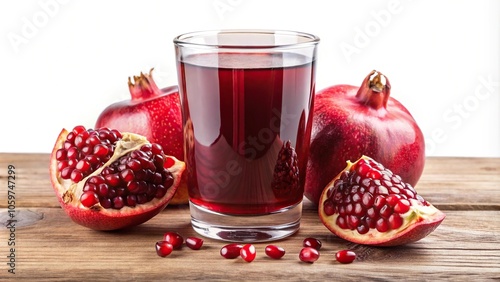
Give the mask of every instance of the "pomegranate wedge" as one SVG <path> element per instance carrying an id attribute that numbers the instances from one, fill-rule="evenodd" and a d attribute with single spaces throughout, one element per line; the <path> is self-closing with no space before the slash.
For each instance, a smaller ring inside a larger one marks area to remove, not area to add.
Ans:
<path id="1" fill-rule="evenodd" d="M 390 246 L 406 244 L 420 240 L 435 230 L 445 218 L 445 214 L 423 199 L 410 184 L 404 183 L 402 179 L 371 158 L 363 156 L 354 163 L 348 162 L 347 167 L 327 185 L 321 196 L 318 211 L 322 222 L 331 232 L 342 238 L 355 243 L 378 246 Z"/>

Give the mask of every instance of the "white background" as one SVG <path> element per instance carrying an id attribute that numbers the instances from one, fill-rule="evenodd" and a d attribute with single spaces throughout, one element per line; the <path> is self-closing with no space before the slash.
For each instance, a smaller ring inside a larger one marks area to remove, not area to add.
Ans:
<path id="1" fill-rule="evenodd" d="M 155 79 L 160 87 L 177 84 L 172 39 L 179 34 L 196 30 L 234 28 L 256 28 L 296 30 L 317 34 L 321 39 L 317 72 L 317 89 L 344 83 L 358 85 L 373 68 L 389 76 L 392 86 L 392 96 L 402 102 L 414 116 L 425 136 L 428 156 L 461 156 L 500 157 L 500 43 L 500 1 L 408 1 L 386 0 L 381 1 L 265 0 L 99 1 L 59 0 L 17 1 L 0 2 L 0 70 L 1 92 L 0 125 L 0 152 L 50 152 L 61 127 L 71 128 L 79 123 L 92 128 L 99 114 L 108 104 L 129 98 L 127 78 L 155 67 Z"/>

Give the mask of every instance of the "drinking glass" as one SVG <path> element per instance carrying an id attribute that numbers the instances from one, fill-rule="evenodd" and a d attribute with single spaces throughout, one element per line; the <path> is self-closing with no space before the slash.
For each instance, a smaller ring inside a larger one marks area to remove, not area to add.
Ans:
<path id="1" fill-rule="evenodd" d="M 192 227 L 198 233 L 207 237 L 236 242 L 251 242 L 276 240 L 291 235 L 299 229 L 300 224 L 305 176 L 311 131 L 315 84 L 315 71 L 318 37 L 307 33 L 277 30 L 220 30 L 187 33 L 174 38 L 179 88 L 182 107 L 186 169 Z"/>

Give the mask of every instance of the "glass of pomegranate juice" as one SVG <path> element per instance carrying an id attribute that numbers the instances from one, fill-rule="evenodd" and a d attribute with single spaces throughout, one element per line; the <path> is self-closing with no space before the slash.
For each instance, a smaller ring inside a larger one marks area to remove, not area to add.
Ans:
<path id="1" fill-rule="evenodd" d="M 313 102 L 314 98 L 316 53 L 319 38 L 311 34 L 288 31 L 262 30 L 221 30 L 196 32 L 180 35 L 174 39 L 179 87 L 181 99 L 184 129 L 186 170 L 190 202 L 191 224 L 198 233 L 211 238 L 237 242 L 252 242 L 276 240 L 291 235 L 299 229 L 307 158 L 311 132 Z"/>

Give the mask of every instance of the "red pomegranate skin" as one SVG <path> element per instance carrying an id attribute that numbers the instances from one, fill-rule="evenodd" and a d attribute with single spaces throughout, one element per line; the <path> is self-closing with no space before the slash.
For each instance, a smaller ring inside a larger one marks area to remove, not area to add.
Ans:
<path id="1" fill-rule="evenodd" d="M 378 72 L 372 71 L 365 79 L 360 87 L 349 85 L 337 85 L 318 91 L 315 97 L 314 114 L 310 150 L 306 176 L 305 196 L 314 203 L 318 204 L 321 193 L 327 184 L 339 173 L 345 168 L 347 160 L 355 160 L 365 155 L 377 160 L 396 174 L 400 175 L 405 182 L 416 185 L 423 171 L 425 160 L 425 144 L 424 137 L 418 125 L 408 110 L 398 101 L 390 96 L 390 84 L 387 78 L 383 77 L 383 85 L 380 84 L 381 77 L 375 78 Z"/>
<path id="2" fill-rule="evenodd" d="M 182 115 L 179 95 L 177 86 L 164 87 L 160 89 L 156 84 L 153 78 L 152 70 L 148 73 L 142 73 L 138 76 L 134 76 L 133 80 L 129 77 L 128 85 L 130 91 L 131 99 L 114 103 L 105 108 L 97 118 L 95 126 L 97 128 L 104 127 L 113 128 L 123 132 L 132 132 L 144 136 L 153 143 L 157 143 L 161 145 L 166 155 L 173 156 L 182 161 L 184 160 L 184 153 Z M 186 183 L 187 173 L 182 178 L 181 184 L 170 204 L 173 205 L 186 204 L 189 198 Z"/>

